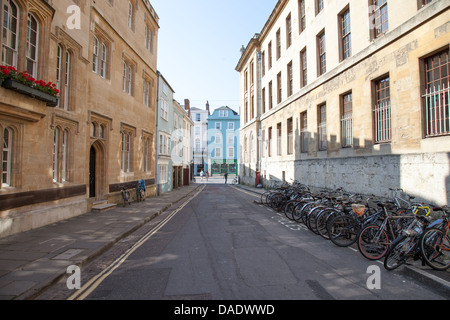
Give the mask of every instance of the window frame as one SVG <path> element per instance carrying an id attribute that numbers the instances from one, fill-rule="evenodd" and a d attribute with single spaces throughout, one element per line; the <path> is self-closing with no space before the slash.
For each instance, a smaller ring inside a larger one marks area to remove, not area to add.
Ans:
<path id="1" fill-rule="evenodd" d="M 20 35 L 20 22 L 21 10 L 15 1 L 11 0 L 4 0 L 3 5 L 1 9 L 2 19 L 2 27 L 1 25 L 2 35 L 6 33 L 7 42 L 3 41 L 3 35 L 2 38 L 2 45 L 1 60 L 2 64 L 8 66 L 12 66 L 17 69 L 18 67 L 19 44 L 20 40 L 19 33 Z M 14 40 L 15 48 L 10 47 L 9 45 L 11 41 L 13 32 L 10 27 L 12 24 L 11 18 L 11 14 L 6 15 L 5 9 L 5 5 L 10 5 L 8 6 L 9 10 L 8 13 L 12 10 L 11 3 L 14 5 L 16 12 L 16 16 L 13 16 L 15 21 L 15 38 Z M 12 59 L 11 64 L 6 61 L 7 57 L 5 53 L 9 49 L 12 53 Z M 8 21 L 8 25 L 5 32 L 4 22 L 7 20 Z"/>
<path id="2" fill-rule="evenodd" d="M 342 94 L 340 98 L 341 108 L 341 142 L 342 148 L 348 148 L 353 147 L 353 98 L 352 91 Z"/>
<path id="3" fill-rule="evenodd" d="M 317 68 L 318 76 L 320 76 L 326 73 L 327 72 L 326 57 L 326 41 L 325 30 L 322 30 L 317 36 L 317 58 L 318 56 L 317 64 L 318 62 Z"/>
<path id="4" fill-rule="evenodd" d="M 388 4 L 388 0 L 371 0 L 371 6 L 372 10 L 370 14 L 371 24 L 372 36 L 373 40 L 379 38 L 385 34 L 389 31 L 389 19 Z"/>
<path id="5" fill-rule="evenodd" d="M 390 76 L 388 73 L 372 81 L 373 91 L 373 97 L 374 101 L 373 106 L 373 125 L 374 143 L 377 144 L 390 143 L 392 140 L 392 113 L 390 90 L 391 89 Z"/>
<path id="6" fill-rule="evenodd" d="M 307 69 L 308 71 L 307 64 L 307 48 L 305 47 L 300 53 L 300 87 L 302 88 L 308 85 L 308 74 Z"/>
<path id="7" fill-rule="evenodd" d="M 450 53 L 446 47 L 421 59 L 421 70 L 423 75 L 421 76 L 422 90 L 422 96 L 424 132 L 424 138 L 430 138 L 450 135 L 450 74 Z M 442 58 L 446 56 L 446 61 Z M 442 71 L 445 71 L 444 76 Z"/>
<path id="8" fill-rule="evenodd" d="M 13 154 L 14 134 L 14 130 L 9 127 L 2 128 L 1 125 L 2 130 L 1 134 L 2 142 L 2 180 L 0 185 L 0 189 L 12 186 L 12 168 Z M 8 134 L 8 143 L 6 146 L 5 137 L 5 132 L 9 133 Z M 6 171 L 4 171 L 5 165 L 6 162 Z M 5 156 L 6 153 L 6 158 Z"/>
<path id="9" fill-rule="evenodd" d="M 340 52 L 340 60 L 341 62 L 347 59 L 352 56 L 352 52 L 351 31 L 351 19 L 350 10 L 348 6 L 338 15 L 339 22 Z"/>
<path id="10" fill-rule="evenodd" d="M 97 37 L 95 35 L 93 38 L 93 67 L 92 71 L 97 74 L 98 74 L 99 66 L 99 47 L 100 43 Z"/>
<path id="11" fill-rule="evenodd" d="M 36 78 L 38 77 L 38 66 L 40 45 L 39 36 L 41 27 L 39 21 L 36 17 L 32 12 L 28 12 L 27 19 L 26 55 L 25 57 L 26 65 L 25 70 L 26 68 L 27 73 Z M 36 26 L 36 30 L 32 29 L 32 23 L 34 19 Z M 32 47 L 34 48 L 34 56 L 32 56 L 30 52 Z M 35 34 L 34 43 L 32 40 L 31 34 Z"/>
<path id="12" fill-rule="evenodd" d="M 318 111 L 317 121 L 318 131 L 318 149 L 319 151 L 323 151 L 327 150 L 328 146 L 327 127 L 327 107 L 326 103 L 321 103 L 323 104 L 318 105 L 317 111 Z"/>
<path id="13" fill-rule="evenodd" d="M 307 115 L 308 117 L 307 111 L 305 111 L 300 113 L 300 137 L 301 149 L 301 153 L 306 153 L 308 152 L 309 138 L 308 132 L 308 128 Z"/>

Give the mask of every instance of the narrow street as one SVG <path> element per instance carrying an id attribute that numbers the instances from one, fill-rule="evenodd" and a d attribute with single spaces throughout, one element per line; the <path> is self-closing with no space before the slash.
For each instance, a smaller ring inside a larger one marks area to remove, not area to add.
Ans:
<path id="1" fill-rule="evenodd" d="M 147 225 L 134 237 L 145 237 L 128 256 L 115 263 L 114 269 L 95 283 L 82 295 L 78 294 L 72 298 L 90 300 L 290 300 L 379 299 L 446 299 L 397 272 L 387 272 L 380 263 L 366 260 L 351 248 L 340 248 L 304 229 L 301 225 L 290 223 L 283 216 L 256 203 L 257 197 L 252 193 L 234 186 L 219 184 L 206 184 L 194 198 L 186 201 L 180 210 L 170 210 Z M 82 271 L 84 278 L 107 268 L 108 252 Z M 369 289 L 367 285 L 370 274 L 367 268 L 372 265 L 378 266 L 381 273 L 381 289 Z M 119 245 L 110 252 L 121 250 Z"/>

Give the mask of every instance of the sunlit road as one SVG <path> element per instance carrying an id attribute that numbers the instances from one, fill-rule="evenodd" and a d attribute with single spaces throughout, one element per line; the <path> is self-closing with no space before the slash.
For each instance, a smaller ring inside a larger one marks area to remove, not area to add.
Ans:
<path id="1" fill-rule="evenodd" d="M 290 223 L 279 214 L 255 203 L 258 197 L 247 191 L 223 184 L 206 184 L 204 190 L 177 212 L 170 211 L 161 216 L 149 226 L 148 240 L 142 243 L 108 275 L 98 282 L 84 300 L 119 299 L 136 300 L 141 299 L 195 299 L 236 300 L 343 299 L 444 299 L 435 293 L 406 277 L 400 272 L 386 272 L 381 263 L 365 260 L 359 253 L 349 248 L 340 248 L 294 223 Z M 379 266 L 381 289 L 371 289 L 366 285 L 371 274 L 366 272 L 371 265 Z"/>

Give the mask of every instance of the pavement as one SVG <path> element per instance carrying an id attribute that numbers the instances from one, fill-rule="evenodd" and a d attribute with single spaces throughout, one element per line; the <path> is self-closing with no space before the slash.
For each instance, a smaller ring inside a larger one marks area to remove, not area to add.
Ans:
<path id="1" fill-rule="evenodd" d="M 0 239 L 0 300 L 31 300 L 67 275 L 67 268 L 72 265 L 83 267 L 98 257 L 119 241 L 137 230 L 181 200 L 189 198 L 204 184 L 223 184 L 225 179 L 221 176 L 214 176 L 202 180 L 198 176 L 195 183 L 158 196 L 147 198 L 144 202 L 134 203 L 126 207 L 118 206 L 107 211 L 86 213 L 80 216 L 37 229 L 21 233 Z M 437 271 L 418 265 L 405 266 L 403 273 L 423 282 L 450 297 L 450 271 Z M 260 194 L 266 190 L 239 185 L 245 191 Z M 233 177 L 228 177 L 228 183 L 232 182 Z"/>

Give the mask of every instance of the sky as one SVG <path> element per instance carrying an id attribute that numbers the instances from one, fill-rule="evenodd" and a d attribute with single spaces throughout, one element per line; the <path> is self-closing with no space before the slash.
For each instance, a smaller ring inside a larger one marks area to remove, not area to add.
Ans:
<path id="1" fill-rule="evenodd" d="M 246 47 L 250 40 L 256 33 L 260 33 L 278 1 L 274 0 L 228 0 L 224 1 L 214 0 L 149 0 L 159 17 L 158 48 L 158 69 L 175 92 L 174 99 L 184 106 L 184 99 L 189 99 L 191 107 L 205 108 L 207 100 L 211 111 L 226 105 L 239 113 L 240 85 L 239 74 L 235 69 L 241 56 L 240 51 L 242 46 Z"/>

